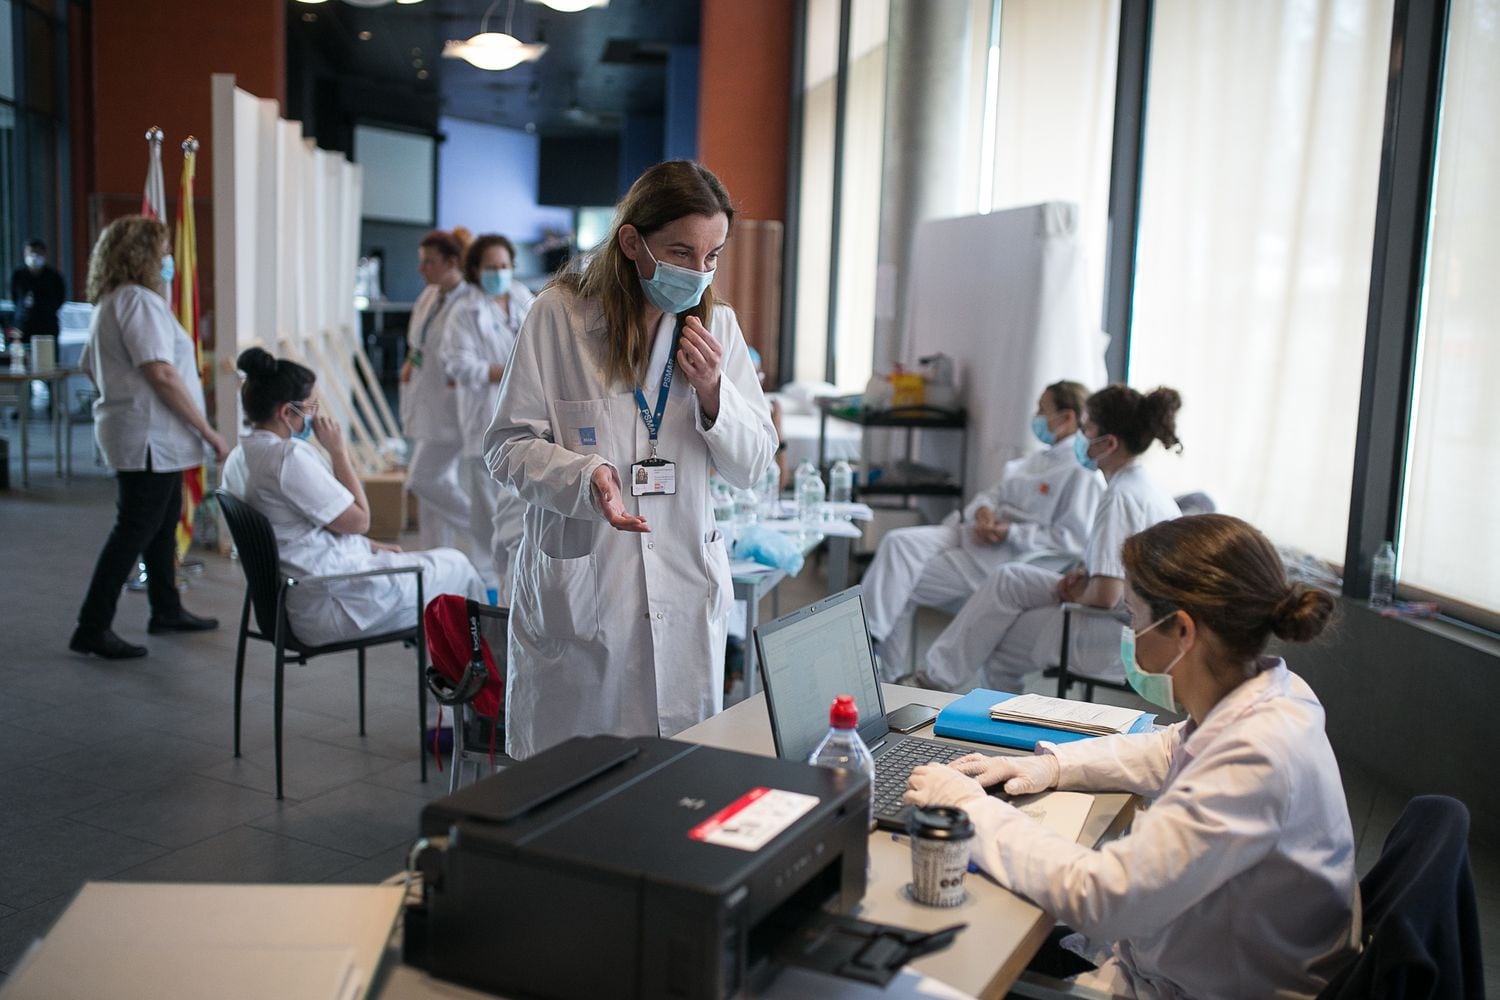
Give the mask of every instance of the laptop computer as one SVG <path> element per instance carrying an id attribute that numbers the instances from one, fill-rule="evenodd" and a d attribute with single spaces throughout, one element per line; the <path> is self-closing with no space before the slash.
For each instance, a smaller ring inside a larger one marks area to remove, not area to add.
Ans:
<path id="1" fill-rule="evenodd" d="M 982 750 L 893 732 L 887 724 L 885 707 L 864 613 L 860 587 L 853 587 L 754 629 L 754 637 L 777 755 L 783 759 L 806 762 L 829 728 L 829 709 L 837 695 L 853 695 L 859 710 L 859 733 L 875 760 L 874 810 L 877 827 L 905 831 L 910 808 L 900 803 L 912 768 L 928 762 L 946 762 Z"/>

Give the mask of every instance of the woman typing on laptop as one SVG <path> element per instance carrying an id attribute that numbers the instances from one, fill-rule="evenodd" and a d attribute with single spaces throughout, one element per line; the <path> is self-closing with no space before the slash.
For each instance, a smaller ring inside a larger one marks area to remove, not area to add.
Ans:
<path id="1" fill-rule="evenodd" d="M 1079 932 L 1065 946 L 1083 957 L 1071 969 L 1078 983 L 1119 995 L 1139 997 L 1313 997 L 1355 952 L 1355 876 L 1352 831 L 1336 761 L 1324 731 L 1324 712 L 1312 690 L 1279 659 L 1262 655 L 1271 636 L 1298 643 L 1317 636 L 1334 610 L 1331 597 L 1298 584 L 1288 585 L 1277 551 L 1259 531 L 1232 516 L 1204 515 L 1161 522 L 1125 541 L 1126 603 L 1134 620 L 1120 636 L 1126 676 L 1141 696 L 1189 719 L 1152 733 L 1095 738 L 1061 745 L 1042 743 L 1034 756 L 968 758 L 914 769 L 906 798 L 917 805 L 953 805 L 966 809 L 976 825 L 975 860 L 1000 882 Z M 1126 836 L 1093 851 L 1060 838 L 983 789 L 997 784 L 1013 795 L 1053 788 L 1130 791 L 1154 799 Z"/>

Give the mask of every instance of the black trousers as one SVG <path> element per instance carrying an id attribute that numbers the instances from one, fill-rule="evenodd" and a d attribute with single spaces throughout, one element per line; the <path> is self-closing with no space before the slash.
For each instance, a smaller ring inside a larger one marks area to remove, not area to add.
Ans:
<path id="1" fill-rule="evenodd" d="M 176 526 L 181 515 L 182 472 L 122 471 L 117 472 L 117 520 L 100 554 L 78 620 L 79 629 L 95 634 L 111 627 L 120 593 L 139 557 L 144 562 L 148 576 L 148 594 L 152 616 L 171 616 L 182 608 L 176 586 Z"/>

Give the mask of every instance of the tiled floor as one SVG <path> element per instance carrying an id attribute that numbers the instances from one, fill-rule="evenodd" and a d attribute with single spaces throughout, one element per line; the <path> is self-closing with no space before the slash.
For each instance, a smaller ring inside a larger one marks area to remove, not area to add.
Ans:
<path id="1" fill-rule="evenodd" d="M 206 554 L 202 574 L 191 576 L 185 600 L 191 611 L 220 617 L 220 631 L 192 636 L 145 636 L 145 595 L 125 592 L 115 627 L 123 637 L 152 647 L 147 659 L 114 665 L 67 652 L 66 643 L 92 564 L 113 519 L 113 482 L 92 460 L 87 427 L 75 427 L 75 477 L 65 485 L 37 461 L 30 490 L 20 491 L 12 423 L 12 490 L 0 495 L 0 614 L 6 646 L 0 653 L 0 984 L 33 939 L 44 933 L 85 880 L 374 881 L 400 870 L 423 802 L 445 790 L 443 776 L 421 785 L 414 743 L 414 662 L 410 653 L 387 648 L 369 655 L 368 736 L 357 736 L 353 656 L 331 657 L 291 671 L 287 685 L 286 800 L 275 801 L 272 768 L 269 650 L 252 642 L 248 663 L 243 758 L 232 757 L 232 665 L 242 583 L 238 564 Z M 1353 772 L 1344 775 L 1362 872 L 1372 864 L 1405 799 Z M 1486 941 L 1489 982 L 1500 983 L 1500 852 L 1475 844 L 1472 854 Z M 787 612 L 820 594 L 814 568 L 782 591 L 781 608 Z M 935 613 L 922 614 L 922 639 L 929 642 L 944 619 Z M 33 439 L 34 455 L 49 455 L 50 441 Z"/>

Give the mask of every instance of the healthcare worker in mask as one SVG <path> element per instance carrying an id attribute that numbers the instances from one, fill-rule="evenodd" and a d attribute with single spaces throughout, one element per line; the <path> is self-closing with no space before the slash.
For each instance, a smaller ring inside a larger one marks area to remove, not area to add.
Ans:
<path id="1" fill-rule="evenodd" d="M 940 524 L 896 529 L 883 537 L 862 583 L 870 634 L 879 642 L 881 669 L 886 680 L 895 680 L 909 670 L 914 612 L 918 606 L 939 606 L 969 598 L 1002 565 L 1051 552 L 1067 559 L 1081 554 L 1105 484 L 1099 472 L 1085 468 L 1076 460 L 1073 440 L 1082 420 L 1087 390 L 1077 382 L 1059 381 L 1042 390 L 1031 425 L 1032 433 L 1046 448 L 1006 463 L 1000 481 L 971 501 L 960 519 L 956 513 Z"/>
<path id="2" fill-rule="evenodd" d="M 500 605 L 510 605 L 510 569 L 520 539 L 525 502 L 494 480 L 484 462 L 483 438 L 495 411 L 501 379 L 534 296 L 524 285 L 514 279 L 515 246 L 503 235 L 487 234 L 477 237 L 464 252 L 463 278 L 481 294 L 467 296 L 454 307 L 447 324 L 443 357 L 444 371 L 455 387 L 461 442 L 460 478 L 469 499 L 470 532 L 478 552 L 489 557 L 484 569 L 488 584 L 496 590 Z"/>
<path id="3" fill-rule="evenodd" d="M 1041 567 L 1011 563 L 998 568 L 968 601 L 928 651 L 925 670 L 916 675 L 919 686 L 967 690 L 976 670 L 985 669 L 985 686 L 1001 691 L 1020 692 L 1025 674 L 1039 668 L 1059 646 L 1062 601 L 1100 608 L 1118 608 L 1124 593 L 1120 551 L 1125 539 L 1159 521 L 1180 516 L 1176 503 L 1155 485 L 1136 460 L 1155 442 L 1181 451 L 1174 423 L 1181 401 L 1177 391 L 1161 387 L 1145 395 L 1124 385 L 1111 385 L 1087 398 L 1081 432 L 1073 437 L 1074 454 L 1083 468 L 1102 471 L 1107 484 L 1089 532 L 1081 567 L 1064 575 Z M 1073 663 L 1081 674 L 1105 675 L 1118 670 L 1111 621 L 1097 617 L 1075 627 Z"/>
<path id="4" fill-rule="evenodd" d="M 1145 698 L 1188 719 L 1151 733 L 1039 744 L 1035 755 L 960 758 L 951 765 L 923 765 L 909 779 L 908 801 L 964 808 L 976 826 L 974 861 L 1003 885 L 1035 903 L 1078 935 L 1058 935 L 1041 964 L 1112 996 L 1162 998 L 1313 997 L 1358 950 L 1357 887 L 1351 824 L 1336 760 L 1324 730 L 1324 711 L 1312 689 L 1279 658 L 1263 655 L 1271 635 L 1288 642 L 1307 642 L 1320 632 L 1335 609 L 1330 596 L 1288 581 L 1276 550 L 1261 532 L 1231 516 L 1206 514 L 1162 522 L 1125 541 L 1122 557 L 1131 624 L 1123 628 L 1119 646 L 1129 682 Z M 1151 798 L 1151 808 L 1138 812 L 1128 835 L 1092 850 L 1055 835 L 1007 803 L 984 793 L 987 786 L 1018 795 L 1053 788 L 1129 792 Z"/>
<path id="5" fill-rule="evenodd" d="M 521 759 L 577 734 L 673 735 L 721 709 L 726 622 L 733 596 L 726 549 L 714 527 L 709 468 L 733 486 L 749 488 L 770 462 L 777 442 L 746 344 L 731 309 L 716 302 L 710 285 L 734 215 L 728 194 L 713 173 L 690 161 L 669 161 L 646 170 L 618 205 L 610 234 L 581 272 L 568 272 L 537 297 L 503 378 L 498 408 L 485 440 L 486 461 L 495 478 L 529 503 L 517 556 L 510 625 L 506 710 L 507 753 Z"/>

